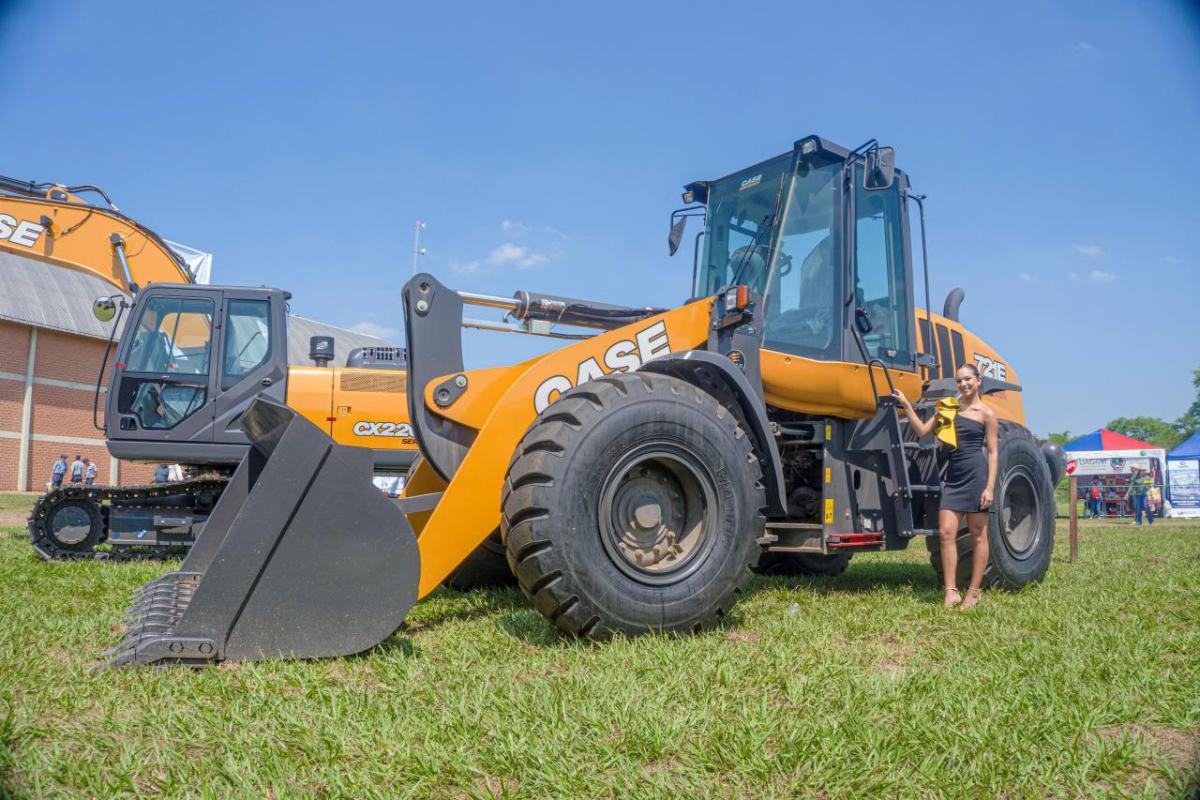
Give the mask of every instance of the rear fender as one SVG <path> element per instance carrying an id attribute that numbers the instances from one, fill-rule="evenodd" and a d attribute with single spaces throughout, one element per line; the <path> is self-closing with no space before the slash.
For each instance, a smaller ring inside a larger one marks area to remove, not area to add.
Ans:
<path id="1" fill-rule="evenodd" d="M 470 438 L 461 448 L 461 457 L 442 463 L 450 468 L 446 490 L 418 536 L 422 570 L 418 595 L 423 597 L 439 585 L 500 523 L 501 495 L 508 462 L 521 439 L 535 419 L 569 388 L 605 375 L 635 369 L 649 358 L 666 352 L 694 350 L 708 341 L 712 299 L 706 299 L 576 342 L 540 358 L 509 368 L 519 375 L 495 370 L 461 371 L 461 334 L 453 331 L 453 349 L 443 339 L 435 349 L 449 360 L 451 348 L 458 354 L 455 362 L 442 361 L 440 369 L 426 362 L 422 320 L 442 317 L 438 327 L 442 335 L 450 336 L 449 319 L 457 326 L 461 320 L 462 301 L 429 275 L 418 275 L 405 286 L 406 321 L 410 356 L 410 409 L 415 433 L 426 460 L 437 468 L 428 443 L 439 440 L 445 430 L 457 429 Z M 428 400 L 427 386 L 439 387 L 460 373 L 467 381 L 441 414 Z M 476 409 L 462 418 L 479 413 L 484 404 L 471 402 L 475 392 L 486 392 L 496 399 L 478 430 L 452 419 L 457 406 Z M 426 299 L 425 316 L 411 323 L 418 299 Z M 425 430 L 428 419 L 442 430 Z"/>
<path id="2" fill-rule="evenodd" d="M 657 357 L 642 366 L 640 370 L 672 376 L 703 389 L 739 415 L 741 422 L 755 443 L 755 451 L 763 462 L 763 475 L 767 490 L 768 514 L 781 516 L 786 513 L 785 484 L 779 452 L 770 428 L 764 404 L 744 373 L 728 358 L 709 351 L 695 350 Z"/>

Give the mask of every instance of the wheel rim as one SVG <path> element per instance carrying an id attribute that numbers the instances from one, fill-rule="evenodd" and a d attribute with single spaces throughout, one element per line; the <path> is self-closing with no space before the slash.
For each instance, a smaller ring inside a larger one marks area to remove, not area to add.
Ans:
<path id="1" fill-rule="evenodd" d="M 52 537 L 59 543 L 65 546 L 75 546 L 86 540 L 91 531 L 92 521 L 86 509 L 77 505 L 67 505 L 60 507 L 53 512 L 49 527 Z"/>
<path id="2" fill-rule="evenodd" d="M 1033 477 L 1025 467 L 1019 465 L 1008 472 L 1002 486 L 1002 503 L 1000 511 L 1000 526 L 1006 548 L 1015 559 L 1026 559 L 1035 549 L 1041 537 L 1041 504 Z"/>
<path id="3" fill-rule="evenodd" d="M 625 574 L 642 583 L 660 585 L 681 581 L 700 567 L 715 538 L 717 496 L 712 475 L 694 452 L 677 444 L 660 442 L 644 445 L 624 455 L 610 471 L 603 484 L 598 511 L 601 539 L 611 560 Z"/>

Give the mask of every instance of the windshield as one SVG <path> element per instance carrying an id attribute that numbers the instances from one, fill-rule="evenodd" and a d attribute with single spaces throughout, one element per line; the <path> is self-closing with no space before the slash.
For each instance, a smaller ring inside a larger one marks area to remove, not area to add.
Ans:
<path id="1" fill-rule="evenodd" d="M 709 190 L 708 223 L 695 294 L 710 296 L 726 285 L 745 284 L 766 299 L 764 345 L 772 350 L 816 357 L 838 357 L 840 350 L 840 309 L 839 298 L 841 250 L 836 233 L 840 202 L 839 179 L 843 165 L 840 160 L 821 165 L 800 161 L 793 181 L 786 180 L 793 161 L 788 154 L 715 183 Z"/>
<path id="2" fill-rule="evenodd" d="M 757 293 L 762 293 L 767 273 L 772 223 L 778 207 L 784 182 L 790 163 L 790 154 L 736 174 L 713 185 L 709 192 L 708 221 L 696 290 L 698 296 L 714 294 L 723 286 L 738 283 L 750 285 Z"/>

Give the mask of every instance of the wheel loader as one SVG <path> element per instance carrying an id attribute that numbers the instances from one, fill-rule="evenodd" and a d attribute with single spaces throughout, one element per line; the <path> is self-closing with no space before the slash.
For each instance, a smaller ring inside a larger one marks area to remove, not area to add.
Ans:
<path id="1" fill-rule="evenodd" d="M 182 569 L 149 583 L 134 601 L 126 639 L 106 655 L 112 665 L 324 657 L 363 652 L 394 633 L 409 611 L 497 530 L 522 591 L 556 628 L 569 635 L 598 638 L 647 632 L 688 633 L 712 627 L 726 617 L 756 567 L 837 572 L 853 554 L 907 548 L 914 539 L 926 540 L 935 569 L 940 568 L 936 523 L 942 467 L 933 441 L 916 438 L 889 393 L 896 388 L 930 414 L 934 400 L 954 393 L 953 372 L 962 363 L 979 367 L 985 399 L 1002 421 L 995 499 L 990 517 L 987 585 L 1016 589 L 1041 579 L 1049 566 L 1054 534 L 1054 483 L 1063 465 L 1038 447 L 1025 428 L 1020 385 L 1013 367 L 958 320 L 962 292 L 951 293 L 941 316 L 929 312 L 927 266 L 925 311 L 914 306 L 909 212 L 924 208 L 889 149 L 873 140 L 853 151 L 809 135 L 784 154 L 715 180 L 689 183 L 671 223 L 670 249 L 678 250 L 688 219 L 698 218 L 691 298 L 674 308 L 620 306 L 522 291 L 509 298 L 451 290 L 430 274 L 418 274 L 403 287 L 403 309 L 409 356 L 408 413 L 421 454 L 399 503 L 391 503 L 370 488 L 370 454 L 334 441 L 300 413 L 262 396 L 242 416 L 251 447 Z M 509 366 L 463 369 L 462 326 L 564 337 L 562 349 Z M 501 321 L 463 316 L 467 306 L 502 311 Z"/>

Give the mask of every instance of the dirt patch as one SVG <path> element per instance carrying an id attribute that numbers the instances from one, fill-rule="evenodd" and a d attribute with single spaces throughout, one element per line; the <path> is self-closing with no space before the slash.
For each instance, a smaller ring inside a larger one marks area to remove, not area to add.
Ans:
<path id="1" fill-rule="evenodd" d="M 1165 557 L 1157 556 L 1152 556 L 1147 558 L 1147 562 L 1157 564 L 1163 564 L 1167 563 L 1167 559 Z"/>
<path id="2" fill-rule="evenodd" d="M 1127 737 L 1141 737 L 1151 749 L 1177 772 L 1186 773 L 1200 768 L 1200 731 L 1190 731 L 1152 724 L 1126 723 L 1096 729 L 1093 733 L 1093 741 L 1106 743 L 1115 742 Z M 1151 777 L 1151 770 L 1139 765 L 1125 776 L 1121 788 L 1130 793 L 1140 790 Z"/>
<path id="3" fill-rule="evenodd" d="M 0 509 L 0 528 L 10 528 L 25 529 L 27 525 L 27 521 L 29 514 L 29 510 Z"/>
<path id="4" fill-rule="evenodd" d="M 520 781 L 511 777 L 504 778 L 492 775 L 481 776 L 480 782 L 468 792 L 461 793 L 460 797 L 467 798 L 487 797 L 494 798 L 505 798 L 514 796 L 518 791 L 521 785 Z"/>
<path id="5" fill-rule="evenodd" d="M 736 630 L 729 630 L 723 638 L 728 641 L 755 643 L 760 641 L 760 636 L 751 632 Z"/>
<path id="6" fill-rule="evenodd" d="M 645 764 L 644 771 L 649 775 L 655 775 L 669 773 L 681 767 L 681 764 L 675 759 L 671 757 L 665 757 Z"/>

